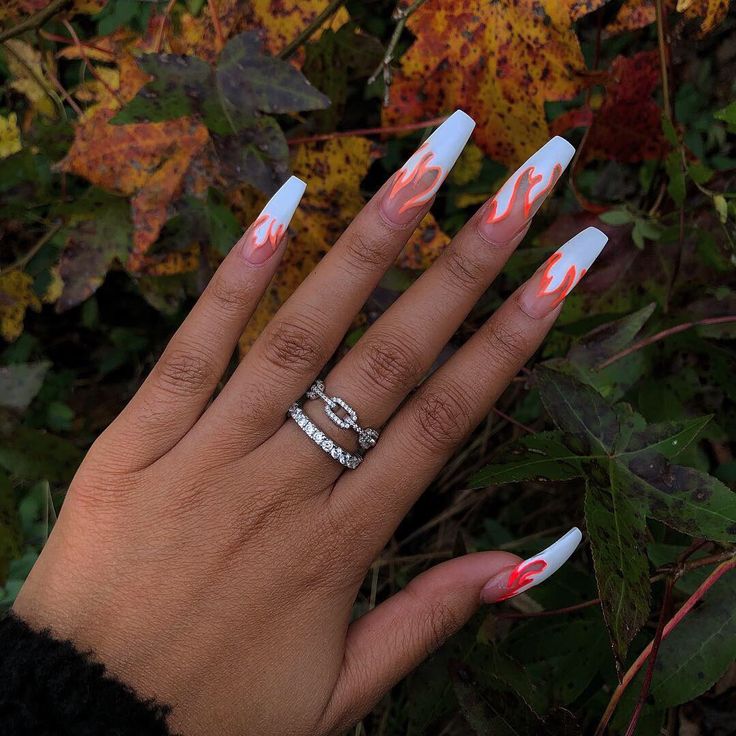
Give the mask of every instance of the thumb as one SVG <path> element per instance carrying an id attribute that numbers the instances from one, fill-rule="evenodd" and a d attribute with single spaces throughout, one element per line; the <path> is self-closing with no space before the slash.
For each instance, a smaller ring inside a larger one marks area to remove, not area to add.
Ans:
<path id="1" fill-rule="evenodd" d="M 537 555 L 526 560 L 505 552 L 483 552 L 471 554 L 439 564 L 414 579 L 402 590 L 352 624 L 348 631 L 343 669 L 331 702 L 337 712 L 337 722 L 347 727 L 367 712 L 393 685 L 410 672 L 447 639 L 464 625 L 482 603 L 493 603 L 515 596 L 542 582 L 559 569 L 573 553 L 582 538 L 581 532 L 574 527 L 559 540 Z"/>

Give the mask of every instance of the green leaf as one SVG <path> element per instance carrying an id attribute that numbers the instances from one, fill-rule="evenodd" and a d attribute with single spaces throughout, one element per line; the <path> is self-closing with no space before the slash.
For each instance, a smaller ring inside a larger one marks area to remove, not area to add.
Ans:
<path id="1" fill-rule="evenodd" d="M 662 124 L 662 129 L 666 139 L 671 146 L 675 147 L 679 146 L 679 138 L 672 122 L 669 118 L 663 115 L 661 120 Z"/>
<path id="2" fill-rule="evenodd" d="M 16 507 L 16 502 L 10 481 L 6 474 L 0 471 L 0 585 L 4 585 L 11 561 L 22 553 L 22 533 Z"/>
<path id="3" fill-rule="evenodd" d="M 728 205 L 726 200 L 723 195 L 718 194 L 718 195 L 713 196 L 713 204 L 718 216 L 721 223 L 725 224 L 728 219 Z"/>
<path id="4" fill-rule="evenodd" d="M 40 390 L 47 372 L 51 365 L 49 361 L 14 364 L 0 367 L 0 407 L 23 412 Z"/>
<path id="5" fill-rule="evenodd" d="M 77 205 L 75 218 L 79 221 L 69 230 L 67 241 L 61 256 L 59 273 L 64 283 L 62 294 L 56 304 L 57 311 L 62 312 L 82 302 L 94 293 L 103 282 L 106 274 L 115 259 L 125 262 L 132 247 L 132 225 L 128 202 L 124 199 L 97 191 L 84 198 Z"/>
<path id="6" fill-rule="evenodd" d="M 597 581 L 605 619 L 610 632 L 616 658 L 619 663 L 623 662 L 629 645 L 648 618 L 650 607 L 650 587 L 648 563 L 646 554 L 647 530 L 643 504 L 630 496 L 618 472 L 617 462 L 607 462 L 609 488 L 589 479 L 585 503 L 585 513 Z"/>
<path id="7" fill-rule="evenodd" d="M 54 482 L 68 482 L 81 461 L 82 455 L 76 446 L 64 439 L 35 429 L 21 426 L 16 428 L 10 436 L 0 437 L 0 467 L 5 469 L 9 474 L 22 480 L 33 482 L 44 479 Z"/>
<path id="8" fill-rule="evenodd" d="M 645 451 L 655 452 L 667 458 L 672 459 L 686 449 L 701 433 L 712 418 L 711 414 L 705 416 L 679 422 L 667 422 L 648 425 L 645 429 L 634 434 L 629 441 L 626 450 L 621 456 L 624 457 L 629 454 Z"/>
<path id="9" fill-rule="evenodd" d="M 239 239 L 242 234 L 242 227 L 235 216 L 222 195 L 213 188 L 209 188 L 206 206 L 207 221 L 211 244 L 222 256 L 226 255 Z"/>
<path id="10" fill-rule="evenodd" d="M 634 218 L 632 214 L 626 210 L 619 209 L 617 210 L 610 210 L 599 215 L 599 219 L 603 222 L 610 225 L 624 225 L 633 222 Z"/>
<path id="11" fill-rule="evenodd" d="M 581 476 L 579 456 L 565 445 L 560 432 L 546 432 L 527 436 L 521 439 L 508 453 L 514 458 L 511 462 L 487 466 L 470 478 L 470 488 L 485 487 L 489 485 L 530 480 L 546 481 L 555 480 L 566 480 Z"/>
<path id="12" fill-rule="evenodd" d="M 730 102 L 730 104 L 714 113 L 714 117 L 719 120 L 726 122 L 730 132 L 736 132 L 736 101 Z"/>
<path id="13" fill-rule="evenodd" d="M 682 166 L 682 158 L 679 149 L 669 153 L 665 161 L 665 167 L 668 177 L 668 191 L 673 200 L 678 207 L 682 206 L 684 202 L 686 191 L 686 185 L 684 172 Z"/>
<path id="14" fill-rule="evenodd" d="M 588 454 L 605 453 L 612 452 L 619 430 L 617 417 L 599 393 L 592 388 L 581 383 L 572 377 L 542 366 L 535 373 L 542 401 L 550 415 L 561 430 L 571 434 L 582 441 Z"/>
<path id="15" fill-rule="evenodd" d="M 692 609 L 687 615 L 661 644 L 656 661 L 648 702 L 653 708 L 662 709 L 678 705 L 692 700 L 713 686 L 736 659 L 736 571 L 732 570 L 723 575 L 706 594 L 700 604 Z M 630 686 L 621 706 L 622 715 L 630 711 L 641 688 L 643 673 L 640 673 Z"/>
<path id="16" fill-rule="evenodd" d="M 207 62 L 197 57 L 171 54 L 147 54 L 137 58 L 138 65 L 153 78 L 111 120 L 111 124 L 124 124 L 146 122 L 157 122 L 195 114 L 213 101 L 214 90 L 213 83 L 213 69 Z"/>
<path id="17" fill-rule="evenodd" d="M 256 32 L 246 32 L 234 37 L 225 45 L 217 65 L 216 82 L 227 116 L 237 120 L 244 116 L 251 117 L 257 111 L 269 113 L 281 113 L 328 108 L 330 100 L 310 84 L 306 78 L 289 63 L 262 53 L 260 41 Z"/>

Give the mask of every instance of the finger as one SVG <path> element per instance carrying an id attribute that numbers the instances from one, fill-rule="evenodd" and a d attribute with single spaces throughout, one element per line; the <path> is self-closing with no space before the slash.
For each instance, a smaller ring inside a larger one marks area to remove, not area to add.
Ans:
<path id="1" fill-rule="evenodd" d="M 286 244 L 286 230 L 306 186 L 300 179 L 292 176 L 268 202 L 259 216 L 223 261 L 188 316 L 172 338 L 153 370 L 126 408 L 101 438 L 102 443 L 110 441 L 114 447 L 124 447 L 126 455 L 140 467 L 145 467 L 171 449 L 193 425 L 209 400 L 231 357 L 239 337 L 272 276 Z"/>
<path id="2" fill-rule="evenodd" d="M 328 396 L 342 397 L 355 409 L 361 427 L 381 427 L 431 367 L 438 355 L 503 266 L 526 232 L 531 219 L 572 157 L 575 149 L 561 137 L 549 141 L 514 173 L 495 196 L 486 203 L 464 227 L 437 261 L 368 331 L 342 361 L 329 373 L 324 382 Z M 350 451 L 356 448 L 356 435 L 351 428 L 337 429 L 323 411 L 323 401 L 305 403 L 304 411 L 327 439 Z M 290 444 L 305 448 L 298 458 L 300 467 L 330 470 L 336 478 L 341 469 L 327 452 L 317 453 L 306 443 L 294 442 L 295 427 L 288 425 L 282 430 Z"/>
<path id="3" fill-rule="evenodd" d="M 522 593 L 539 584 L 556 572 L 570 558 L 583 536 L 577 528 L 573 528 L 559 540 L 534 557 L 522 561 L 517 556 L 502 552 L 481 552 L 454 559 L 441 564 L 418 576 L 404 589 L 353 623 L 349 629 L 342 673 L 333 700 L 335 711 L 330 716 L 339 720 L 341 713 L 351 714 L 367 712 L 391 687 L 415 668 L 432 652 L 466 623 L 482 603 L 495 603 Z"/>
<path id="4" fill-rule="evenodd" d="M 488 413 L 499 395 L 537 349 L 559 314 L 562 302 L 600 253 L 607 239 L 598 229 L 588 228 L 559 248 L 525 285 L 501 306 L 489 321 L 406 402 L 357 470 L 341 477 L 330 498 L 338 519 L 366 519 L 366 540 L 374 533 L 373 548 L 366 551 L 371 557 L 381 548 L 420 493 L 469 433 Z"/>
<path id="5" fill-rule="evenodd" d="M 220 445 L 227 444 L 229 438 L 245 451 L 266 439 L 282 425 L 289 405 L 302 395 L 336 349 L 355 316 L 388 268 L 392 263 L 427 210 L 433 197 L 463 148 L 474 126 L 472 119 L 458 110 L 444 122 L 371 200 L 320 263 L 280 310 L 242 361 L 235 373 L 203 419 L 206 427 L 216 426 Z"/>

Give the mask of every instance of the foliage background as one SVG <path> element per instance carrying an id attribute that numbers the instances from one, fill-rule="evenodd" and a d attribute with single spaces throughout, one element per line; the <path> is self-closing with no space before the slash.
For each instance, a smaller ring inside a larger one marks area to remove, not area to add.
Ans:
<path id="1" fill-rule="evenodd" d="M 556 132 L 579 147 L 566 179 L 536 219 L 528 238 L 445 351 L 444 358 L 565 238 L 594 223 L 611 237 L 604 256 L 570 299 L 544 347 L 413 510 L 367 578 L 356 614 L 388 596 L 429 563 L 471 550 L 503 548 L 531 555 L 572 524 L 584 525 L 587 541 L 570 565 L 539 589 L 483 613 L 380 704 L 355 734 L 537 734 L 552 733 L 729 734 L 736 732 L 736 501 L 734 341 L 736 333 L 734 168 L 736 20 L 726 0 L 421 0 L 403 3 L 312 0 L 169 0 L 11 0 L 0 7 L 0 196 L 0 602 L 9 607 L 42 546 L 75 468 L 89 445 L 130 397 L 218 263 L 273 189 L 291 170 L 309 182 L 285 261 L 240 344 L 244 350 L 363 204 L 445 114 L 462 106 L 479 126 L 427 219 L 357 320 L 344 349 L 427 267 L 449 238 L 515 167 Z"/>

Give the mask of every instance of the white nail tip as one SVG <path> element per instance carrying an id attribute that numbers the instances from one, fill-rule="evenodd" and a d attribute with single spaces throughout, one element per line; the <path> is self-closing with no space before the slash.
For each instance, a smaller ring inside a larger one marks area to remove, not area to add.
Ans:
<path id="1" fill-rule="evenodd" d="M 558 249 L 549 259 L 545 268 L 545 273 L 540 294 L 550 294 L 559 290 L 564 298 L 569 293 L 585 274 L 602 251 L 608 240 L 607 236 L 595 227 L 589 227 L 577 234 Z"/>
<path id="2" fill-rule="evenodd" d="M 553 544 L 535 556 L 525 560 L 513 569 L 504 584 L 505 589 L 498 600 L 503 600 L 517 595 L 543 582 L 559 570 L 570 557 L 578 546 L 582 538 L 582 534 L 578 528 L 574 527 Z"/>
<path id="3" fill-rule="evenodd" d="M 521 177 L 528 173 L 530 184 L 525 199 L 524 215 L 528 216 L 533 205 L 538 199 L 549 193 L 570 162 L 575 152 L 575 148 L 563 138 L 555 136 L 523 163 L 506 181 L 494 198 L 493 207 L 489 221 L 494 222 L 501 220 L 508 215 L 512 208 Z"/>
<path id="4" fill-rule="evenodd" d="M 434 180 L 420 196 L 416 197 L 412 204 L 416 206 L 425 203 L 436 193 L 465 146 L 475 126 L 473 119 L 461 110 L 457 110 L 436 129 L 407 161 L 399 172 L 398 182 L 418 181 L 425 173 L 435 172 Z"/>
<path id="5" fill-rule="evenodd" d="M 257 220 L 254 234 L 256 241 L 260 241 L 267 237 L 267 233 L 280 227 L 282 231 L 286 230 L 293 216 L 306 188 L 306 183 L 292 175 L 277 191 L 266 204 Z"/>

